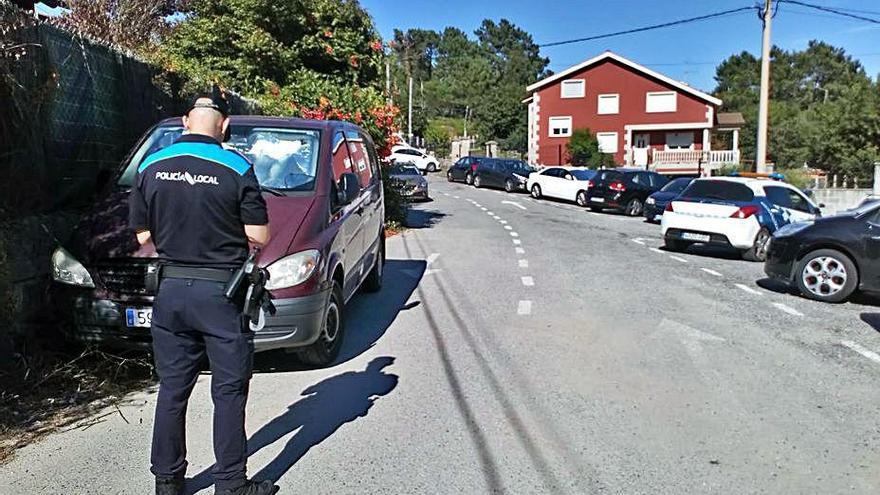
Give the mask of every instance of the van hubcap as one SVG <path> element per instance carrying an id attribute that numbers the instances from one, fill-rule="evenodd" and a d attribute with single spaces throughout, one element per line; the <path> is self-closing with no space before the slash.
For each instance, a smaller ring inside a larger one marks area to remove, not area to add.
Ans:
<path id="1" fill-rule="evenodd" d="M 332 346 L 338 336 L 339 326 L 339 308 L 336 301 L 331 300 L 325 321 L 323 335 L 328 347 Z"/>
<path id="2" fill-rule="evenodd" d="M 846 284 L 848 275 L 844 266 L 840 261 L 832 257 L 819 257 L 811 260 L 804 268 L 802 274 L 802 279 L 805 287 L 812 293 L 818 296 L 825 297 L 831 296 L 841 291 Z"/>

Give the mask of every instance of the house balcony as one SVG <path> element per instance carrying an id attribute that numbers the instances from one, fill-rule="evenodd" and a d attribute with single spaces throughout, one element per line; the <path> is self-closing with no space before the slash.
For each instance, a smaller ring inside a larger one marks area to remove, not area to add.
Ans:
<path id="1" fill-rule="evenodd" d="M 740 150 L 713 150 L 709 151 L 701 150 L 652 150 L 648 169 L 665 174 L 680 174 L 685 175 L 689 174 L 710 175 L 711 171 L 727 165 L 738 165 L 740 161 Z"/>

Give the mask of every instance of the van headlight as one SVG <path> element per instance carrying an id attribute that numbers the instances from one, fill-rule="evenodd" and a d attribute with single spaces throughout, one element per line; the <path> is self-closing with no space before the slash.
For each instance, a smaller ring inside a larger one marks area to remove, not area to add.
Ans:
<path id="1" fill-rule="evenodd" d="M 51 258 L 53 280 L 60 283 L 88 288 L 95 288 L 95 285 L 89 273 L 84 266 L 62 247 L 57 247 Z"/>
<path id="2" fill-rule="evenodd" d="M 317 250 L 307 250 L 287 256 L 273 263 L 267 267 L 270 277 L 266 285 L 266 289 L 271 290 L 277 290 L 296 286 L 308 280 L 317 268 L 320 260 L 320 252 Z"/>

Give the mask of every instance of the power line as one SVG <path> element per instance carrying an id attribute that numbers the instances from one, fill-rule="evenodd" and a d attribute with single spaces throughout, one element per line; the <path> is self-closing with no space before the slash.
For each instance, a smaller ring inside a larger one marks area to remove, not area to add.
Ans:
<path id="1" fill-rule="evenodd" d="M 576 39 L 555 42 L 538 45 L 542 48 L 558 46 L 595 40 L 642 32 L 700 21 L 748 11 L 754 11 L 757 7 L 751 6 L 713 13 L 700 16 L 647 26 L 616 32 Z"/>
<path id="2" fill-rule="evenodd" d="M 782 3 L 786 3 L 798 5 L 818 10 L 835 14 L 841 16 L 848 17 L 873 23 L 880 24 L 880 20 L 873 18 L 863 16 L 837 9 L 795 0 L 778 0 Z"/>

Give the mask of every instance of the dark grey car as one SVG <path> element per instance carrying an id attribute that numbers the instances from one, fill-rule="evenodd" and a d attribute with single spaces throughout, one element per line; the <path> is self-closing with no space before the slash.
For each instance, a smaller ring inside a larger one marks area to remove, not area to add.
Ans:
<path id="1" fill-rule="evenodd" d="M 428 182 L 415 165 L 407 163 L 396 163 L 390 168 L 389 178 L 401 194 L 405 197 L 412 199 L 421 199 L 425 200 L 429 199 L 428 188 Z"/>

